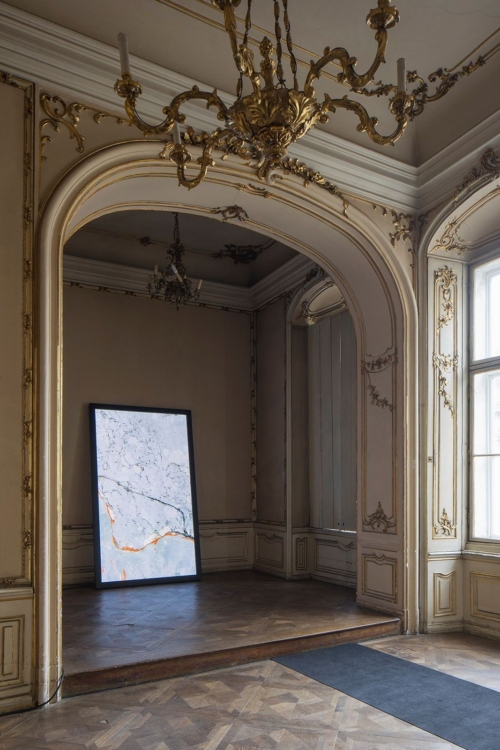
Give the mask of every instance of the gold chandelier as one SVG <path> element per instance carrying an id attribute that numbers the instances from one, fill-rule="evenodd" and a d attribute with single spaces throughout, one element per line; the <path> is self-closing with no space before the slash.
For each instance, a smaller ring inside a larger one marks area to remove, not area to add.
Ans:
<path id="1" fill-rule="evenodd" d="M 153 274 L 148 279 L 147 289 L 152 299 L 162 299 L 176 305 L 177 311 L 181 305 L 185 305 L 191 302 L 195 302 L 199 299 L 202 282 L 201 278 L 194 290 L 191 282 L 187 276 L 187 272 L 183 262 L 183 257 L 186 250 L 180 239 L 179 220 L 178 213 L 174 213 L 174 227 L 173 240 L 167 251 L 167 267 L 161 271 L 155 265 Z"/>
<path id="2" fill-rule="evenodd" d="M 299 87 L 288 9 L 288 0 L 273 0 L 275 25 L 273 43 L 265 36 L 259 47 L 261 57 L 260 72 L 256 70 L 253 53 L 249 47 L 252 0 L 248 0 L 242 44 L 238 44 L 236 10 L 242 0 L 210 0 L 223 13 L 234 61 L 239 75 L 234 103 L 228 108 L 215 91 L 210 92 L 200 91 L 197 86 L 176 96 L 163 110 L 165 118 L 159 125 L 147 124 L 137 112 L 137 101 L 142 91 L 140 84 L 131 77 L 126 35 L 119 34 L 122 76 L 115 84 L 116 93 L 125 99 L 125 109 L 130 120 L 146 135 L 158 135 L 173 132 L 173 146 L 169 143 L 165 151 L 176 166 L 180 185 L 191 189 L 203 181 L 209 167 L 213 165 L 212 154 L 215 149 L 234 154 L 254 164 L 259 178 L 269 180 L 272 172 L 281 167 L 289 146 L 302 137 L 318 123 L 326 123 L 339 107 L 351 111 L 360 119 L 356 130 L 366 133 L 376 144 L 383 145 L 394 144 L 404 133 L 410 120 L 422 112 L 426 103 L 440 98 L 461 78 L 485 64 L 486 56 L 452 74 L 439 69 L 428 78 L 437 85 L 436 92 L 429 94 L 428 85 L 415 71 L 406 73 L 404 58 L 398 61 L 398 86 L 374 81 L 379 66 L 385 62 L 388 30 L 399 21 L 399 12 L 386 0 L 378 0 L 377 8 L 371 10 L 366 19 L 369 27 L 374 30 L 377 49 L 373 63 L 363 75 L 355 71 L 356 61 L 343 47 L 326 48 L 322 57 L 310 64 L 303 89 Z M 323 101 L 317 100 L 313 84 L 327 65 L 335 61 L 341 67 L 336 80 L 360 96 L 389 96 L 389 110 L 396 122 L 391 134 L 383 135 L 377 131 L 378 119 L 370 116 L 361 102 L 345 96 L 335 99 L 326 94 Z M 203 154 L 196 160 L 200 170 L 195 177 L 188 178 L 185 172 L 192 158 L 181 137 L 179 127 L 186 119 L 179 109 L 190 100 L 205 100 L 207 108 L 215 107 L 217 118 L 225 124 L 203 138 Z M 283 34 L 281 23 L 283 24 L 293 86 L 287 87 L 283 64 Z M 252 93 L 244 94 L 244 79 L 249 79 Z M 407 82 L 418 84 L 410 94 L 406 90 Z M 373 83 L 377 88 L 366 88 Z"/>

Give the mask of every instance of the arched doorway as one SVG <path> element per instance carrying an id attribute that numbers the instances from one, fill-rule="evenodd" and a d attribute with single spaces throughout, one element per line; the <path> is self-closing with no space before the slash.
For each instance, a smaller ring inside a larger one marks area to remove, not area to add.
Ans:
<path id="1" fill-rule="evenodd" d="M 220 161 L 203 184 L 189 195 L 178 187 L 173 167 L 158 157 L 159 147 L 155 142 L 132 143 L 110 147 L 82 161 L 60 183 L 45 207 L 39 238 L 40 276 L 39 387 L 39 475 L 37 567 L 39 656 L 39 701 L 45 700 L 60 669 L 60 587 L 61 539 L 59 530 L 61 509 L 61 259 L 63 243 L 82 225 L 103 214 L 125 209 L 166 209 L 225 218 L 213 209 L 237 205 L 246 212 L 246 226 L 283 242 L 317 262 L 335 279 L 351 311 L 357 342 L 357 357 L 360 370 L 357 392 L 357 536 L 358 602 L 403 616 L 405 630 L 417 630 L 417 603 L 416 416 L 416 308 L 409 282 L 391 251 L 389 242 L 364 214 L 353 209 L 347 217 L 318 190 L 301 188 L 289 180 L 264 190 L 251 182 L 253 175 L 247 168 Z"/>

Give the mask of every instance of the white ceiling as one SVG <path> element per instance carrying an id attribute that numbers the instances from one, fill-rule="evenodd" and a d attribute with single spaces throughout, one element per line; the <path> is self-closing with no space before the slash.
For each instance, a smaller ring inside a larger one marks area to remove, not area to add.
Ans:
<path id="1" fill-rule="evenodd" d="M 83 4 L 78 0 L 10 0 L 9 4 L 116 47 L 116 34 L 120 31 L 127 33 L 132 54 L 188 76 L 210 87 L 234 93 L 237 78 L 227 39 L 221 27 L 222 14 L 206 0 L 86 0 Z M 387 61 L 380 74 L 383 82 L 396 82 L 396 60 L 402 56 L 406 57 L 408 70 L 417 69 L 424 78 L 439 67 L 451 67 L 500 26 L 500 0 L 398 0 L 396 4 L 401 15 L 401 22 L 390 31 Z M 409 133 L 389 152 L 392 156 L 411 163 L 421 163 L 500 108 L 500 88 L 497 83 L 500 67 L 500 52 L 471 77 L 463 80 L 441 101 L 429 104 L 425 111 L 409 128 Z M 348 3 L 342 0 L 315 0 L 307 3 L 302 0 L 289 0 L 293 36 L 299 60 L 305 62 L 321 53 L 325 46 L 343 46 L 359 60 L 359 68 L 364 70 L 370 63 L 376 47 L 372 31 L 365 25 L 365 17 L 376 0 L 358 0 Z M 333 115 L 326 129 L 340 136 L 377 150 L 382 149 L 356 130 L 357 120 L 353 114 L 342 111 Z M 380 131 L 389 132 L 393 129 L 393 120 L 387 113 L 387 101 L 363 98 L 363 104 L 380 119 Z M 254 0 L 254 24 L 269 33 L 272 28 L 272 4 L 267 0 Z M 328 91 L 333 97 L 343 96 L 348 90 L 332 79 L 338 69 L 331 65 L 328 73 L 316 87 L 318 94 Z M 255 28 L 251 34 L 259 41 L 264 32 Z M 244 0 L 237 11 L 240 18 L 244 15 L 246 4 Z M 500 40 L 500 33 L 484 49 Z"/>
<path id="2" fill-rule="evenodd" d="M 247 245 L 260 245 L 269 241 L 268 237 L 249 230 L 242 225 L 184 213 L 179 213 L 179 224 L 181 239 L 186 248 L 185 265 L 191 278 L 249 288 L 282 266 L 297 255 L 295 251 L 278 242 L 264 250 L 255 261 L 249 264 L 235 264 L 231 258 L 214 259 L 212 254 L 222 250 L 226 244 Z M 73 235 L 65 245 L 65 254 L 100 261 L 151 270 L 157 265 L 161 268 L 165 267 L 166 248 L 172 241 L 174 225 L 173 213 L 165 211 L 134 210 L 113 213 L 94 220 Z M 142 245 L 139 240 L 146 237 L 161 244 Z"/>

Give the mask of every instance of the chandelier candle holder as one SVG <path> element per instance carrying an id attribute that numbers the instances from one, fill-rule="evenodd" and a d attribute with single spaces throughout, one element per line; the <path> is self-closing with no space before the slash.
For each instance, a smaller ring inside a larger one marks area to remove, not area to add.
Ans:
<path id="1" fill-rule="evenodd" d="M 201 183 L 213 163 L 212 154 L 215 149 L 238 156 L 255 166 L 258 178 L 269 181 L 274 171 L 281 168 L 289 146 L 301 138 L 319 123 L 326 123 L 337 109 L 347 109 L 358 117 L 357 131 L 364 132 L 378 145 L 393 145 L 402 137 L 410 121 L 422 112 L 427 102 L 439 100 L 461 77 L 469 75 L 485 63 L 497 48 L 454 73 L 441 69 L 431 74 L 428 80 L 438 88 L 430 95 L 427 84 L 415 71 L 407 72 L 404 58 L 397 60 L 398 85 L 384 84 L 374 78 L 385 59 L 388 31 L 399 22 L 399 13 L 389 0 L 378 0 L 378 7 L 369 11 L 366 22 L 375 33 L 377 48 L 373 62 L 365 73 L 356 73 L 356 60 L 343 47 L 327 48 L 316 62 L 311 61 L 304 85 L 301 89 L 297 77 L 297 62 L 294 54 L 287 0 L 272 0 L 274 12 L 274 41 L 265 36 L 259 46 L 261 59 L 258 71 L 249 44 L 249 33 L 252 27 L 251 13 L 253 0 L 248 0 L 244 24 L 243 42 L 239 43 L 235 10 L 243 0 L 210 0 L 224 15 L 224 22 L 238 76 L 234 103 L 228 108 L 216 91 L 201 91 L 197 86 L 176 96 L 163 109 L 164 121 L 156 125 L 145 122 L 137 112 L 137 101 L 142 92 L 140 84 L 132 78 L 126 35 L 119 35 L 122 75 L 115 85 L 116 94 L 125 99 L 125 109 L 130 121 L 146 135 L 173 134 L 173 145 L 168 143 L 163 153 L 176 165 L 179 184 L 191 189 Z M 322 102 L 317 98 L 313 84 L 329 64 L 334 62 L 341 68 L 336 80 L 360 96 L 388 96 L 388 110 L 395 120 L 394 130 L 385 136 L 377 130 L 378 122 L 359 101 L 345 96 L 333 99 L 326 93 Z M 194 167 L 191 155 L 183 142 L 179 126 L 187 119 L 180 111 L 182 105 L 193 100 L 204 100 L 208 108 L 214 108 L 223 126 L 216 129 L 204 139 L 202 155 L 196 160 L 198 175 L 187 177 L 187 167 Z M 292 86 L 287 86 L 283 64 L 283 36 L 287 45 Z M 244 79 L 249 81 L 251 92 L 245 93 Z M 417 83 L 412 92 L 407 92 L 407 83 Z"/>
<path id="2" fill-rule="evenodd" d="M 174 229 L 173 240 L 167 251 L 167 267 L 160 272 L 158 265 L 154 266 L 153 274 L 148 277 L 147 289 L 152 299 L 161 299 L 176 305 L 177 310 L 183 305 L 199 300 L 202 283 L 202 279 L 198 281 L 197 285 L 193 290 L 193 283 L 187 276 L 187 272 L 183 262 L 183 257 L 186 250 L 180 239 L 179 220 L 178 213 L 174 213 Z"/>

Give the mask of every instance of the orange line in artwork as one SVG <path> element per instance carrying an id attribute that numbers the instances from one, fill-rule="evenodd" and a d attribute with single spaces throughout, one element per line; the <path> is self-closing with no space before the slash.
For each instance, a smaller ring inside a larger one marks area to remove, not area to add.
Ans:
<path id="1" fill-rule="evenodd" d="M 187 539 L 194 541 L 193 537 L 188 536 L 184 536 L 174 532 L 168 532 L 140 548 L 136 548 L 127 546 L 121 546 L 116 539 L 113 532 L 113 526 L 117 520 L 113 518 L 111 509 L 106 500 L 103 497 L 106 509 L 111 525 L 111 534 L 113 545 L 121 551 L 127 551 L 136 553 L 142 551 L 151 545 L 155 545 L 162 539 L 166 537 L 173 537 L 182 536 Z"/>

